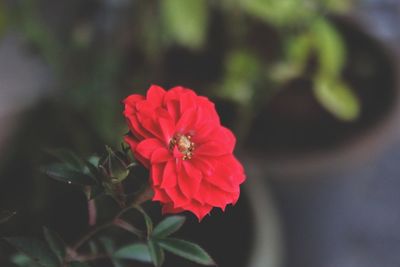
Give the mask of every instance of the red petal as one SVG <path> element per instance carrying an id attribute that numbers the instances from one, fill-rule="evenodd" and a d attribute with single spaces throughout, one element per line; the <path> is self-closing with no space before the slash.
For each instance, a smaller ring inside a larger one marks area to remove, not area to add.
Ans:
<path id="1" fill-rule="evenodd" d="M 151 167 L 150 172 L 150 176 L 152 183 L 153 186 L 159 186 L 161 183 L 164 170 L 165 166 L 165 164 L 152 164 Z"/>
<path id="2" fill-rule="evenodd" d="M 149 89 L 146 96 L 146 99 L 148 103 L 156 107 L 161 106 L 163 102 L 163 98 L 166 92 L 162 87 L 156 85 L 152 85 Z"/>
<path id="3" fill-rule="evenodd" d="M 161 184 L 161 188 L 168 188 L 175 187 L 177 184 L 177 175 L 175 167 L 175 163 L 174 160 L 169 160 L 166 164 L 164 170 Z"/>
<path id="4" fill-rule="evenodd" d="M 233 155 L 230 155 L 217 158 L 209 159 L 211 164 L 215 167 L 215 172 L 210 176 L 206 176 L 205 179 L 210 183 L 220 188 L 225 191 L 231 192 L 235 192 L 239 191 L 239 185 L 244 181 L 245 177 L 243 168 L 239 162 L 235 159 Z"/>
<path id="5" fill-rule="evenodd" d="M 181 114 L 184 114 L 187 110 L 197 106 L 197 96 L 193 91 L 189 90 L 185 90 L 184 92 L 180 94 L 180 108 Z"/>
<path id="6" fill-rule="evenodd" d="M 186 210 L 190 211 L 196 215 L 200 221 L 208 214 L 209 214 L 213 207 L 212 206 L 207 204 L 203 205 L 200 203 L 196 201 L 192 201 L 191 203 L 183 207 Z"/>
<path id="7" fill-rule="evenodd" d="M 202 176 L 201 172 L 192 166 L 192 164 L 187 161 L 183 161 L 183 170 L 182 168 L 180 172 L 178 172 L 178 183 L 179 187 L 184 195 L 189 198 L 192 198 L 197 192 L 201 182 Z"/>
<path id="8" fill-rule="evenodd" d="M 190 108 L 185 111 L 179 120 L 175 127 L 177 132 L 185 134 L 194 128 L 193 125 L 195 123 L 196 117 L 196 108 Z"/>
<path id="9" fill-rule="evenodd" d="M 172 187 L 170 188 L 165 188 L 165 192 L 167 193 L 173 204 L 173 207 L 176 208 L 180 208 L 188 204 L 190 200 L 183 194 L 182 193 L 178 187 Z"/>
<path id="10" fill-rule="evenodd" d="M 159 147 L 161 148 L 157 148 L 152 154 L 151 157 L 151 163 L 160 163 L 165 162 L 172 158 L 172 155 L 169 150 L 165 149 L 167 148 Z"/>
<path id="11" fill-rule="evenodd" d="M 159 122 L 160 128 L 162 132 L 165 143 L 168 144 L 174 135 L 175 133 L 175 126 L 174 122 L 170 119 L 163 118 L 159 118 Z"/>
<path id="12" fill-rule="evenodd" d="M 149 160 L 138 154 L 136 151 L 137 146 L 139 141 L 137 141 L 134 137 L 130 136 L 125 136 L 125 142 L 127 142 L 131 149 L 134 155 L 136 160 L 137 160 L 141 163 L 147 168 L 149 168 Z"/>
<path id="13" fill-rule="evenodd" d="M 137 94 L 133 94 L 129 96 L 124 99 L 123 102 L 126 106 L 131 107 L 134 107 L 136 102 L 143 100 L 144 100 L 144 96 Z M 126 108 L 128 107 L 124 107 Z"/>
<path id="14" fill-rule="evenodd" d="M 156 149 L 164 147 L 163 146 L 163 145 L 159 140 L 154 138 L 149 138 L 151 139 L 146 139 L 142 141 L 138 144 L 136 148 L 136 152 L 144 158 L 149 159 L 150 159 L 152 154 Z"/>
<path id="15" fill-rule="evenodd" d="M 154 188 L 154 195 L 152 200 L 155 201 L 159 201 L 163 203 L 169 203 L 171 201 L 167 194 L 166 194 L 164 190 L 158 188 Z"/>
<path id="16" fill-rule="evenodd" d="M 200 145 L 200 146 L 195 148 L 194 153 L 196 155 L 208 156 L 215 157 L 224 155 L 232 153 L 227 149 L 227 147 L 220 143 L 215 141 L 211 141 Z"/>

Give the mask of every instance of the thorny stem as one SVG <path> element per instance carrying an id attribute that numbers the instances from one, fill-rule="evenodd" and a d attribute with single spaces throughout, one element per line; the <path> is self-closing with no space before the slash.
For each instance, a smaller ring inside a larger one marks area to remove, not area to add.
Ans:
<path id="1" fill-rule="evenodd" d="M 94 228 L 78 240 L 75 244 L 71 246 L 65 258 L 64 258 L 61 266 L 65 267 L 68 262 L 73 261 L 86 261 L 99 259 L 103 258 L 107 258 L 108 256 L 107 254 L 91 255 L 78 255 L 77 250 L 81 247 L 88 241 L 96 234 L 101 231 L 107 228 L 115 225 L 118 226 L 117 222 L 118 222 L 121 216 L 128 211 L 134 208 L 152 198 L 153 193 L 150 187 L 147 187 L 130 205 L 124 208 L 118 212 L 116 216 L 110 221 L 98 226 Z"/>

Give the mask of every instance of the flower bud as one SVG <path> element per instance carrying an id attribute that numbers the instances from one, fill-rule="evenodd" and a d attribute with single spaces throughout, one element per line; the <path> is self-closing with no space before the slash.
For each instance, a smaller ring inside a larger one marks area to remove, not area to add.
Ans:
<path id="1" fill-rule="evenodd" d="M 110 182 L 113 184 L 120 183 L 127 178 L 129 174 L 129 170 L 128 165 L 124 159 L 123 155 L 121 153 L 115 152 L 109 147 L 106 147 L 107 152 L 107 156 L 106 157 L 100 166 L 104 173 L 108 182 Z"/>

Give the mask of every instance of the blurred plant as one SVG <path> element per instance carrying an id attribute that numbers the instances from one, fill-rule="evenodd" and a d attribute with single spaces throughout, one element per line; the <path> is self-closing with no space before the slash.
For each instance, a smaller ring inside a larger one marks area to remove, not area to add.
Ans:
<path id="1" fill-rule="evenodd" d="M 346 62 L 346 50 L 344 42 L 340 34 L 332 23 L 326 17 L 325 13 L 344 12 L 350 7 L 350 1 L 325 1 L 319 0 L 307 1 L 287 0 L 281 1 L 259 0 L 239 0 L 224 3 L 225 12 L 236 11 L 236 16 L 241 16 L 242 13 L 255 17 L 273 26 L 280 33 L 283 43 L 283 55 L 271 63 L 262 62 L 252 55 L 240 44 L 239 52 L 248 58 L 252 58 L 253 63 L 244 64 L 236 59 L 238 53 L 228 53 L 225 65 L 225 76 L 220 85 L 220 95 L 239 102 L 243 106 L 256 109 L 259 104 L 260 93 L 255 84 L 264 84 L 264 88 L 269 86 L 268 92 L 264 92 L 264 98 L 273 94 L 287 82 L 298 77 L 304 77 L 313 80 L 313 92 L 318 102 L 333 115 L 342 121 L 352 121 L 360 115 L 360 104 L 359 100 L 350 87 L 341 77 L 342 71 Z M 317 59 L 316 69 L 309 73 L 310 59 Z M 266 76 L 260 75 L 252 66 L 267 70 Z M 245 73 L 254 72 L 246 77 Z M 250 95 L 257 96 L 251 99 Z M 247 112 L 249 118 L 251 112 Z"/>

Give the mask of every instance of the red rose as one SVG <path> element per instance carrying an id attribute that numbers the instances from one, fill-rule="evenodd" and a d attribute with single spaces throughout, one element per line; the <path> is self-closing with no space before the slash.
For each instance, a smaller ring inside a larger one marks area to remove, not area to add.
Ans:
<path id="1" fill-rule="evenodd" d="M 192 90 L 181 87 L 175 87 L 167 91 L 153 84 L 148 91 L 146 97 L 135 94 L 128 97 L 124 100 L 125 106 L 124 115 L 131 131 L 125 138 L 136 158 L 150 170 L 150 176 L 151 184 L 155 194 L 153 200 L 161 202 L 164 213 L 176 213 L 184 211 L 191 211 L 201 220 L 214 207 L 218 207 L 224 210 L 227 204 L 236 204 L 240 193 L 239 186 L 245 179 L 243 167 L 234 156 L 233 152 L 236 140 L 231 131 L 221 125 L 213 103 L 206 98 L 195 94 Z"/>

